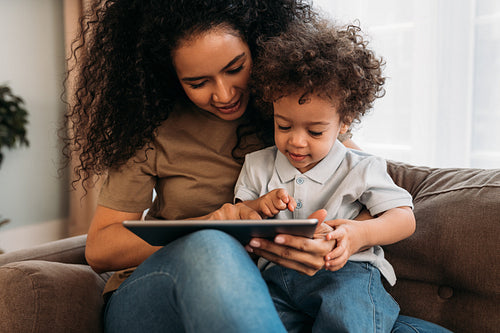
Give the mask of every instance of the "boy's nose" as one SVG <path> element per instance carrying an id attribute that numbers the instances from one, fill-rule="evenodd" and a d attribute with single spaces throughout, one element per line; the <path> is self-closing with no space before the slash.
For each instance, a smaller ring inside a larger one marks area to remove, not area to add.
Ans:
<path id="1" fill-rule="evenodd" d="M 290 135 L 289 142 L 290 144 L 296 147 L 302 147 L 306 146 L 306 141 L 303 135 L 299 133 L 293 133 Z"/>

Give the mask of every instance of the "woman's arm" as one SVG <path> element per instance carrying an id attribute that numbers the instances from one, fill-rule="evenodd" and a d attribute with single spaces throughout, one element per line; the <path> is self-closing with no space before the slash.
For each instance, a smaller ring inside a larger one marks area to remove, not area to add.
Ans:
<path id="1" fill-rule="evenodd" d="M 122 222 L 126 220 L 137 220 L 141 218 L 142 213 L 129 213 L 107 208 L 103 206 L 98 206 L 90 226 L 87 238 L 85 254 L 88 264 L 97 272 L 101 272 L 118 270 L 137 266 L 161 247 L 152 246 L 134 234 L 123 226 Z M 236 219 L 261 219 L 260 215 L 256 212 L 242 203 L 234 205 L 227 203 L 217 210 L 209 214 L 193 219 L 211 219 L 215 220 Z"/>
<path id="2" fill-rule="evenodd" d="M 126 220 L 140 220 L 142 213 L 128 213 L 119 211 L 102 206 L 98 206 L 90 226 L 87 238 L 85 254 L 88 264 L 97 272 L 101 272 L 117 270 L 133 267 L 138 265 L 160 248 L 158 247 L 153 247 L 124 227 L 121 223 Z"/>

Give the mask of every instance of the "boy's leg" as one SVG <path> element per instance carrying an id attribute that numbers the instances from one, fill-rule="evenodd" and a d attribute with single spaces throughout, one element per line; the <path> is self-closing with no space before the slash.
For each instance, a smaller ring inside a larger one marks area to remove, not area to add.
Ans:
<path id="1" fill-rule="evenodd" d="M 120 287 L 111 297 L 107 305 L 105 316 L 105 327 L 107 332 L 163 332 L 167 331 L 178 332 L 281 332 L 285 331 L 259 271 L 242 246 L 232 237 L 222 232 L 214 230 L 203 230 L 189 235 L 169 244 L 155 253 L 142 264 L 137 269 Z"/>
<path id="2" fill-rule="evenodd" d="M 289 298 L 287 302 L 291 307 L 303 312 L 314 320 L 313 331 L 318 332 L 330 331 L 335 332 L 390 332 L 398 316 L 399 307 L 383 287 L 378 269 L 367 263 L 348 262 L 342 269 L 336 272 L 321 270 L 312 277 L 304 275 L 292 270 L 281 267 L 274 267 L 262 273 L 270 289 L 273 300 L 279 292 Z M 280 312 L 282 320 L 287 328 L 289 327 Z"/>

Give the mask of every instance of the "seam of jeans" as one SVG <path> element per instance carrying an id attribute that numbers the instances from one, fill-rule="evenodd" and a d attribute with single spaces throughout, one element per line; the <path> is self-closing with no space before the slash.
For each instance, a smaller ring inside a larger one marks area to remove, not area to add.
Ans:
<path id="1" fill-rule="evenodd" d="M 374 300 L 372 293 L 373 281 L 373 271 L 368 268 L 368 266 L 365 266 L 365 267 L 369 272 L 370 273 L 369 278 L 368 292 L 373 309 L 373 326 L 374 332 L 377 332 L 378 330 L 377 318 L 375 301 Z"/>
<path id="2" fill-rule="evenodd" d="M 285 288 L 287 296 L 290 300 L 294 300 L 293 299 L 291 296 L 290 290 L 289 287 L 286 276 L 285 277 L 286 273 L 285 270 L 283 267 L 279 267 L 280 276 L 283 282 L 283 284 Z"/>

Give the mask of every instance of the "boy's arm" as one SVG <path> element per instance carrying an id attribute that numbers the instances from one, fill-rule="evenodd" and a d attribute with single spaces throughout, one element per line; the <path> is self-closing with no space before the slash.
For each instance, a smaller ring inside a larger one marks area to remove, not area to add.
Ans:
<path id="1" fill-rule="evenodd" d="M 336 229 L 326 235 L 326 240 L 336 240 L 337 246 L 325 258 L 326 264 L 326 268 L 330 270 L 337 270 L 343 267 L 351 255 L 376 245 L 386 245 L 394 243 L 406 238 L 415 232 L 415 219 L 412 211 L 410 207 L 398 207 L 390 209 L 375 218 L 361 221 L 357 221 L 341 219 L 326 221 L 324 222 Z"/>

